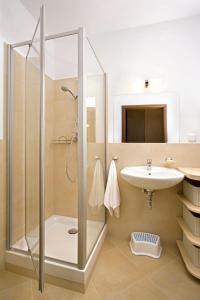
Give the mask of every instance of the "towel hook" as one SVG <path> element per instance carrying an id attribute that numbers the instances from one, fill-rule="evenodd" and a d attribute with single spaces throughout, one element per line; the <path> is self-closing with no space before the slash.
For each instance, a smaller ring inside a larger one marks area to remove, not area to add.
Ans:
<path id="1" fill-rule="evenodd" d="M 100 159 L 99 156 L 95 156 L 95 159 L 98 160 Z"/>
<path id="2" fill-rule="evenodd" d="M 119 157 L 115 156 L 111 158 L 113 159 L 111 160 L 117 161 L 119 159 L 117 158 Z"/>

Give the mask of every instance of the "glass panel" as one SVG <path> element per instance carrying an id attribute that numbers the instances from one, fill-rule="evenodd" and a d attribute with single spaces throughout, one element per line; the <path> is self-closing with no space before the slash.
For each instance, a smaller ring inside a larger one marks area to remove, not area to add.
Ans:
<path id="1" fill-rule="evenodd" d="M 40 166 L 40 95 L 40 48 L 39 29 L 40 27 L 38 26 L 33 42 L 26 59 L 26 80 L 25 84 L 26 94 L 26 125 L 25 138 L 26 142 L 25 149 L 25 177 L 26 185 L 25 189 L 26 209 L 26 222 L 25 226 L 26 232 L 26 240 L 37 272 L 39 272 L 39 268 L 38 264 L 39 260 L 39 208 L 40 194 L 39 190 L 40 184 L 39 170 Z"/>
<path id="2" fill-rule="evenodd" d="M 78 196 L 77 163 L 78 159 L 77 152 L 78 143 L 77 128 L 77 117 L 78 101 L 77 97 L 78 89 L 77 71 L 78 67 L 78 44 L 77 34 L 73 35 L 46 41 L 46 59 L 45 63 L 46 77 L 46 93 L 45 97 L 46 105 L 46 117 L 45 124 L 46 138 L 45 151 L 46 155 L 45 178 L 45 214 L 46 234 L 45 255 L 49 257 L 66 262 L 77 264 L 78 230 Z"/>
<path id="3" fill-rule="evenodd" d="M 78 160 L 77 149 L 79 140 L 77 134 L 78 87 L 77 73 L 78 65 L 78 36 L 76 35 L 46 41 L 45 46 L 45 168 L 45 209 L 44 213 L 45 227 L 45 256 L 77 265 L 78 247 L 78 225 L 78 189 L 77 168 Z M 12 245 L 15 249 L 27 251 L 27 244 L 25 238 L 25 150 L 26 148 L 26 197 L 30 200 L 26 207 L 27 219 L 26 217 L 27 239 L 31 244 L 31 229 L 37 227 L 34 237 L 38 246 L 39 238 L 38 224 L 39 200 L 39 142 L 39 98 L 39 57 L 33 48 L 30 52 L 26 63 L 26 55 L 29 47 L 21 47 L 13 52 L 13 101 L 14 108 L 13 141 L 13 207 L 12 230 L 13 234 Z M 25 147 L 25 81 L 26 83 L 26 143 Z M 39 269 L 38 253 L 33 253 L 34 263 Z"/>
<path id="4" fill-rule="evenodd" d="M 103 203 L 104 198 L 105 182 L 105 122 L 106 118 L 105 113 L 106 102 L 105 81 L 105 75 L 88 41 L 87 40 L 86 49 L 86 73 L 87 77 L 86 84 L 86 93 L 87 125 L 86 123 L 87 131 L 87 194 L 88 198 L 87 217 L 87 257 L 88 257 L 95 244 L 102 229 L 105 223 L 105 209 Z"/>
<path id="5" fill-rule="evenodd" d="M 43 53 L 41 53 L 41 44 L 44 39 L 40 36 L 43 20 L 42 15 L 38 24 L 30 47 L 26 57 L 25 92 L 25 102 L 26 100 L 25 109 L 25 236 L 35 269 L 39 279 L 39 287 L 42 291 L 43 267 L 43 208 L 43 187 L 42 164 L 43 160 L 42 155 L 42 140 L 43 136 L 42 131 L 42 117 L 43 113 L 42 109 L 43 97 L 43 80 L 41 76 L 43 69 Z"/>
<path id="6" fill-rule="evenodd" d="M 21 47 L 14 50 L 12 56 L 12 69 L 13 73 L 12 76 L 13 80 L 12 95 L 12 139 L 12 178 L 11 180 L 12 186 L 11 185 L 12 192 L 12 239 L 11 243 L 13 248 L 22 250 L 27 251 L 27 245 L 25 239 L 25 73 L 26 55 L 29 47 L 27 46 L 25 47 Z"/>

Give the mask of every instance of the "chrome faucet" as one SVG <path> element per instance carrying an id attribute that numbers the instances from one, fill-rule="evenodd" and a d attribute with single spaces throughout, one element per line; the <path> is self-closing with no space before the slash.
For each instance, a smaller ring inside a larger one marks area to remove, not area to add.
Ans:
<path id="1" fill-rule="evenodd" d="M 148 170 L 146 171 L 151 172 L 152 168 L 152 159 L 147 159 L 147 165 L 146 163 L 147 169 Z"/>

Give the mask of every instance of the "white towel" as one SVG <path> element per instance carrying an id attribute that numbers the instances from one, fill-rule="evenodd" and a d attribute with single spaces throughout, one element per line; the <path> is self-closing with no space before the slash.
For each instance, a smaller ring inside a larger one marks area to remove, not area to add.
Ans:
<path id="1" fill-rule="evenodd" d="M 103 205 L 104 201 L 104 195 L 105 189 L 104 182 L 104 178 L 102 166 L 99 158 L 96 162 L 93 178 L 93 181 L 89 197 L 89 205 L 93 208 L 98 209 Z"/>
<path id="2" fill-rule="evenodd" d="M 119 218 L 120 214 L 120 208 L 119 210 L 120 204 L 120 193 L 118 183 L 116 166 L 114 161 L 113 159 L 110 165 L 108 179 L 105 193 L 104 200 L 104 204 L 107 209 L 108 209 L 111 216 L 116 216 L 114 217 Z"/>

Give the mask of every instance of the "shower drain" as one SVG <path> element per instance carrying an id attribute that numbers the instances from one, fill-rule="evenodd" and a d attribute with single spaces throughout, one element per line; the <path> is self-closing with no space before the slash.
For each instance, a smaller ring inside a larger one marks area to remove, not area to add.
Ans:
<path id="1" fill-rule="evenodd" d="M 70 228 L 68 231 L 69 234 L 77 234 L 78 233 L 78 229 L 76 228 Z"/>

